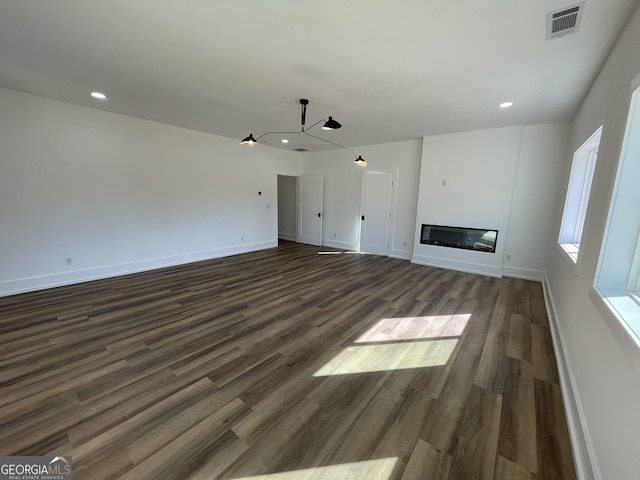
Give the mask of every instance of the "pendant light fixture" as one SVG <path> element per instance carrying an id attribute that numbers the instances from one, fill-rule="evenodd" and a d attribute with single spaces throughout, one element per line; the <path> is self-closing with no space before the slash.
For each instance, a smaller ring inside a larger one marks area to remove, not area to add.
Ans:
<path id="1" fill-rule="evenodd" d="M 240 143 L 243 144 L 248 144 L 252 145 L 257 143 L 256 139 L 254 138 L 252 134 L 249 135 L 249 136 L 243 139 Z"/>
<path id="2" fill-rule="evenodd" d="M 338 122 L 333 119 L 332 116 L 329 116 L 329 120 L 323 125 L 322 129 L 325 130 L 333 130 L 341 128 L 342 125 Z"/>
<path id="3" fill-rule="evenodd" d="M 363 156 L 358 156 L 355 161 L 353 162 L 359 166 L 364 167 L 368 166 L 367 165 L 367 162 L 361 157 Z"/>
<path id="4" fill-rule="evenodd" d="M 313 135 L 307 131 L 322 122 L 326 122 L 322 125 L 322 129 L 327 131 L 339 129 L 343 126 L 330 115 L 328 120 L 322 119 L 316 122 L 305 130 L 306 116 L 306 110 L 309 103 L 309 99 L 300 99 L 299 102 L 301 106 L 301 127 L 299 131 L 281 131 L 267 132 L 255 138 L 251 134 L 239 143 L 252 145 L 257 144 L 259 140 L 267 135 L 274 134 L 303 134 L 324 142 L 349 151 L 354 155 L 354 163 L 359 166 L 363 167 L 367 166 L 367 162 L 361 156 L 357 156 L 351 149 L 326 139 Z"/>

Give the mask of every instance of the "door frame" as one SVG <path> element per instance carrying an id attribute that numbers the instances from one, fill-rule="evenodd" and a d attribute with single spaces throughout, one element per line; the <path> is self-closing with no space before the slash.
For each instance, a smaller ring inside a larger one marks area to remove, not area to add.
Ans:
<path id="1" fill-rule="evenodd" d="M 399 170 L 398 168 L 391 168 L 387 169 L 380 169 L 362 170 L 361 185 L 359 226 L 358 250 L 361 251 L 362 241 L 362 231 L 363 233 L 361 217 L 364 213 L 366 186 L 366 175 L 376 173 L 391 174 L 392 178 L 391 205 L 390 204 L 391 221 L 389 225 L 389 241 L 386 256 L 391 256 L 391 252 L 393 251 L 393 241 L 395 233 L 396 221 L 396 212 Z"/>
<path id="2" fill-rule="evenodd" d="M 323 242 L 324 198 L 324 177 L 321 175 L 301 175 L 297 177 L 297 206 L 298 210 L 297 215 L 297 243 L 308 243 L 302 241 L 303 213 L 302 182 L 306 179 L 310 179 L 314 178 L 320 180 L 320 210 L 319 214 L 320 220 L 320 227 L 318 243 L 310 243 L 313 245 L 322 246 Z"/>
<path id="3" fill-rule="evenodd" d="M 276 216 L 275 220 L 276 244 L 279 244 L 280 238 L 279 224 L 280 220 L 281 206 L 279 201 L 280 197 L 280 181 L 279 177 L 285 177 L 295 179 L 295 185 L 294 189 L 295 191 L 294 197 L 295 197 L 294 213 L 295 233 L 287 234 L 281 239 L 289 241 L 297 242 L 298 238 L 298 218 L 299 214 L 298 205 L 299 200 L 298 187 L 298 183 L 299 175 L 280 174 L 279 172 L 276 176 Z"/>

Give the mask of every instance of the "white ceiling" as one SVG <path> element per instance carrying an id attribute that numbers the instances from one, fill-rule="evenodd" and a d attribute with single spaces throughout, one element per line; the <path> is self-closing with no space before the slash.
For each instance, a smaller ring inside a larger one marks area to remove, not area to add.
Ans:
<path id="1" fill-rule="evenodd" d="M 339 131 L 323 132 L 318 125 L 311 132 L 349 147 L 408 140 L 435 134 L 510 125 L 570 121 L 639 0 L 587 0 L 580 32 L 546 42 L 546 12 L 573 5 L 577 0 L 307 0 L 112 0 L 99 2 L 83 0 L 0 0 L 0 87 L 235 138 L 277 130 L 299 130 L 300 122 L 299 98 L 309 98 L 307 125 L 331 115 L 344 125 Z M 292 135 L 288 145 L 281 144 L 277 135 L 264 137 L 274 147 L 318 150 L 333 147 L 301 135 Z M 100 102 L 88 96 L 95 89 L 109 95 L 108 101 Z M 498 109 L 499 102 L 514 101 L 512 109 Z"/>

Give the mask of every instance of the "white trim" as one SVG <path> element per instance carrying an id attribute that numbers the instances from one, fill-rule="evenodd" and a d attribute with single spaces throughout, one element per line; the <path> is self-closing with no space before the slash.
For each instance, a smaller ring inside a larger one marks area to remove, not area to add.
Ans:
<path id="1" fill-rule="evenodd" d="M 358 243 L 353 243 L 334 240 L 323 239 L 322 246 L 352 251 L 359 251 Z"/>
<path id="2" fill-rule="evenodd" d="M 302 175 L 297 178 L 296 183 L 297 195 L 296 199 L 297 209 L 297 232 L 296 236 L 298 242 L 318 246 L 322 246 L 323 242 L 324 195 L 324 186 L 323 188 L 324 178 L 322 175 Z M 319 185 L 319 192 L 314 192 L 318 194 L 316 198 L 311 199 L 315 204 L 316 210 L 319 210 L 318 215 L 319 220 L 315 220 L 315 216 L 312 218 L 319 223 L 318 231 L 313 234 L 315 236 L 304 235 L 303 229 L 304 202 L 305 198 L 309 199 L 308 195 L 303 198 L 302 185 L 305 182 L 317 182 Z"/>
<path id="3" fill-rule="evenodd" d="M 571 270 L 574 276 L 577 276 L 579 272 L 579 266 L 578 262 L 579 252 L 574 259 L 563 246 L 564 245 L 555 241 L 555 246 L 556 250 L 560 253 L 560 255 L 567 264 Z"/>
<path id="4" fill-rule="evenodd" d="M 538 270 L 515 267 L 508 266 L 502 265 L 502 272 L 503 276 L 527 280 L 542 282 L 544 278 L 545 272 Z"/>
<path id="5" fill-rule="evenodd" d="M 277 247 L 277 240 L 249 244 L 245 244 L 217 249 L 143 260 L 126 263 L 104 266 L 68 272 L 63 272 L 34 277 L 10 280 L 0 282 L 0 297 L 78 283 L 135 273 L 211 259 Z"/>
<path id="6" fill-rule="evenodd" d="M 564 334 L 558 320 L 556 305 L 549 287 L 549 281 L 545 271 L 544 278 L 542 282 L 544 297 L 558 371 L 561 390 L 570 437 L 577 476 L 579 480 L 602 480 L 593 442 L 585 418 L 586 418 L 573 372 L 570 360 L 566 353 L 567 349 Z"/>
<path id="7" fill-rule="evenodd" d="M 411 259 L 411 263 L 436 267 L 465 272 L 500 278 L 502 277 L 502 268 L 498 267 L 459 261 L 414 254 Z"/>
<path id="8" fill-rule="evenodd" d="M 389 254 L 389 257 L 404 260 L 411 260 L 412 255 L 412 251 L 408 251 L 402 250 L 392 249 Z"/>
<path id="9" fill-rule="evenodd" d="M 640 374 L 640 339 L 637 333 L 640 329 L 640 306 L 625 291 L 607 290 L 593 286 L 589 291 L 589 296 L 596 308 L 603 318 L 614 337 L 617 341 L 622 351 L 636 372 Z M 635 321 L 635 325 L 629 323 Z"/>
<path id="10" fill-rule="evenodd" d="M 573 234 L 573 243 L 579 247 L 584 230 L 585 221 L 587 217 L 587 211 L 591 189 L 593 181 L 598 153 L 599 143 L 598 145 L 592 146 L 586 155 L 587 155 L 585 180 L 581 191 L 579 207 L 577 214 L 577 218 L 575 228 Z M 602 125 L 599 130 L 598 140 L 600 139 L 602 130 Z"/>
<path id="11" fill-rule="evenodd" d="M 626 288 L 630 296 L 640 305 L 640 235 L 639 233 L 637 240 L 629 275 Z"/>
<path id="12" fill-rule="evenodd" d="M 587 231 L 589 219 L 586 212 L 590 211 L 593 200 L 591 194 L 596 176 L 595 172 L 596 168 L 598 151 L 603 135 L 603 124 L 575 151 L 572 158 L 571 169 L 566 191 L 562 217 L 557 243 L 563 254 L 564 258 L 572 264 L 574 275 L 578 274 L 582 258 L 580 246 L 583 232 Z"/>
<path id="13" fill-rule="evenodd" d="M 286 240 L 296 242 L 297 240 L 297 236 L 296 234 L 284 233 L 279 232 L 278 234 L 278 238 L 284 240 Z"/>
<path id="14" fill-rule="evenodd" d="M 361 176 L 360 189 L 360 216 L 365 215 L 364 208 L 366 201 L 367 192 L 365 187 L 367 186 L 366 180 L 368 175 L 379 174 L 391 174 L 391 196 L 389 204 L 389 212 L 391 220 L 386 229 L 385 235 L 387 244 L 386 252 L 383 255 L 391 257 L 391 253 L 392 249 L 391 245 L 395 237 L 396 223 L 396 212 L 398 185 L 399 168 L 389 168 L 391 169 L 367 170 L 363 170 Z M 359 222 L 359 248 L 362 248 L 362 222 Z"/>

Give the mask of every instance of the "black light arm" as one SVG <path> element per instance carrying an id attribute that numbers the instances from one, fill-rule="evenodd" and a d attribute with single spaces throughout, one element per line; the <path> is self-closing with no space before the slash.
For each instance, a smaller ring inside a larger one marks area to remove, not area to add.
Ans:
<path id="1" fill-rule="evenodd" d="M 302 132 L 300 131 L 275 131 L 271 132 L 267 132 L 263 134 L 256 138 L 256 142 L 265 136 L 271 134 L 298 134 Z"/>
<path id="2" fill-rule="evenodd" d="M 349 148 L 309 133 L 305 131 L 306 111 L 309 100 L 305 99 L 300 99 L 299 102 L 301 106 L 301 127 L 299 131 L 279 131 L 267 132 L 254 139 L 252 134 L 245 138 L 240 144 L 252 144 L 257 143 L 260 139 L 270 134 L 297 134 L 302 133 L 318 140 L 331 144 L 335 146 L 349 151 L 353 154 L 356 164 L 360 166 L 366 166 L 367 164 L 365 160 L 360 156 L 356 156 L 355 152 Z M 341 128 L 341 124 L 329 116 L 329 120 L 321 119 L 311 125 L 308 129 L 309 130 L 321 122 L 325 122 L 322 129 L 331 130 Z"/>
<path id="3" fill-rule="evenodd" d="M 320 119 L 308 128 L 307 130 L 309 130 L 320 123 L 324 121 L 327 122 L 323 119 Z M 303 133 L 306 133 L 304 127 L 302 130 Z"/>
<path id="4" fill-rule="evenodd" d="M 304 134 L 314 138 L 325 142 L 346 150 L 350 151 L 354 156 L 354 158 L 357 158 L 356 153 L 355 155 L 354 151 L 347 147 L 345 147 L 334 142 L 325 139 L 303 131 Z"/>

